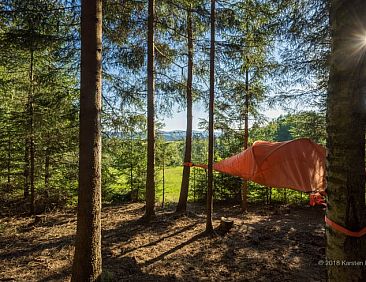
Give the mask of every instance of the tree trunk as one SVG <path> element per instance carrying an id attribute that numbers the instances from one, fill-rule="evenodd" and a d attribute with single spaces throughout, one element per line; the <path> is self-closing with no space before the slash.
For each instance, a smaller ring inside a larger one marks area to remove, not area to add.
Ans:
<path id="1" fill-rule="evenodd" d="M 35 213 L 35 188 L 34 184 L 35 180 L 35 149 L 34 136 L 33 117 L 33 103 L 32 101 L 31 108 L 32 108 L 31 113 L 31 129 L 30 148 L 30 204 L 31 214 L 34 215 Z"/>
<path id="2" fill-rule="evenodd" d="M 365 99 L 366 80 L 365 47 L 366 6 L 363 0 L 351 0 L 347 1 L 333 0 L 331 4 L 330 16 L 332 35 L 332 49 L 327 106 L 328 107 L 327 124 L 328 139 L 327 144 L 328 151 L 327 162 L 327 194 L 328 198 L 327 211 L 327 217 L 334 222 L 350 230 L 355 231 L 359 230 L 366 225 L 365 188 Z M 326 231 L 327 241 L 326 256 L 328 261 L 335 262 L 328 266 L 328 281 L 366 281 L 366 236 L 358 238 L 348 236 L 338 231 L 328 227 Z M 362 262 L 364 266 L 345 266 L 344 262 Z"/>
<path id="3" fill-rule="evenodd" d="M 47 194 L 48 195 L 50 173 L 49 169 L 50 167 L 50 151 L 48 147 L 47 147 L 45 151 L 45 172 L 44 183 Z"/>
<path id="4" fill-rule="evenodd" d="M 146 208 L 144 218 L 148 220 L 155 215 L 155 123 L 154 119 L 155 115 L 154 94 L 155 89 L 154 74 L 154 28 L 155 6 L 155 0 L 148 0 L 148 47 L 147 70 L 148 79 L 147 100 L 147 165 L 146 188 Z"/>
<path id="5" fill-rule="evenodd" d="M 187 25 L 188 47 L 188 66 L 187 89 L 187 95 L 186 99 L 187 107 L 187 122 L 186 137 L 185 148 L 184 163 L 191 162 L 192 146 L 192 91 L 193 69 L 193 41 L 192 22 L 192 18 L 191 5 L 187 13 Z M 186 212 L 188 195 L 189 190 L 190 170 L 190 166 L 184 166 L 180 194 L 179 201 L 177 207 L 177 212 Z"/>
<path id="6" fill-rule="evenodd" d="M 102 73 L 102 0 L 89 1 L 82 0 L 81 25 L 81 77 L 80 110 L 79 153 L 79 184 L 77 222 L 77 229 L 75 247 L 75 252 L 72 270 L 72 281 L 100 281 L 102 270 L 101 243 L 101 126 L 100 121 L 101 105 Z"/>
<path id="7" fill-rule="evenodd" d="M 211 233 L 213 230 L 212 218 L 213 204 L 213 168 L 214 146 L 214 89 L 215 83 L 214 79 L 215 55 L 215 0 L 211 0 L 211 35 L 210 58 L 210 86 L 209 109 L 209 131 L 208 154 L 208 176 L 207 199 L 207 209 L 206 228 L 206 232 Z"/>
<path id="8" fill-rule="evenodd" d="M 245 95 L 244 116 L 244 139 L 243 148 L 245 151 L 248 147 L 249 131 L 248 119 L 249 121 L 249 98 L 250 100 L 249 93 L 249 77 L 248 66 L 245 71 L 245 90 L 246 88 Z M 242 184 L 242 212 L 246 212 L 248 208 L 248 199 L 247 201 L 248 193 L 248 181 L 245 179 L 243 179 Z"/>
<path id="9" fill-rule="evenodd" d="M 273 203 L 272 202 L 272 188 L 269 188 L 269 204 Z"/>
<path id="10" fill-rule="evenodd" d="M 162 148 L 163 153 L 162 164 L 162 208 L 166 207 L 165 206 L 165 147 L 163 144 L 163 150 Z"/>
<path id="11" fill-rule="evenodd" d="M 24 199 L 28 199 L 29 195 L 29 141 L 27 136 L 25 141 L 24 164 Z"/>
<path id="12" fill-rule="evenodd" d="M 30 55 L 30 70 L 29 75 L 30 87 L 28 97 L 28 126 L 29 134 L 28 138 L 29 158 L 30 169 L 28 174 L 30 183 L 30 214 L 33 215 L 35 214 L 35 189 L 34 185 L 35 159 L 34 136 L 34 101 L 33 103 L 34 95 L 34 53 L 33 46 L 31 46 Z"/>
<path id="13" fill-rule="evenodd" d="M 133 185 L 133 135 L 132 128 L 131 126 L 130 135 L 130 190 L 132 191 L 134 190 Z"/>
<path id="14" fill-rule="evenodd" d="M 8 146 L 7 167 L 7 181 L 8 187 L 10 187 L 11 177 L 11 157 L 12 147 L 10 131 L 8 129 Z"/>

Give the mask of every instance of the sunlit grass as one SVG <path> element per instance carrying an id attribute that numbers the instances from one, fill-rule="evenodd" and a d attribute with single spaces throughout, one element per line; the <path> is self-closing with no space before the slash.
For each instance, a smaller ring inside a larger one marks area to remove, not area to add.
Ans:
<path id="1" fill-rule="evenodd" d="M 177 167 L 166 167 L 165 170 L 165 202 L 178 202 L 180 190 L 181 182 L 183 167 L 179 166 Z M 162 178 L 163 174 L 161 168 L 159 168 L 156 179 L 156 200 L 161 203 L 162 201 L 162 193 L 163 183 Z"/>

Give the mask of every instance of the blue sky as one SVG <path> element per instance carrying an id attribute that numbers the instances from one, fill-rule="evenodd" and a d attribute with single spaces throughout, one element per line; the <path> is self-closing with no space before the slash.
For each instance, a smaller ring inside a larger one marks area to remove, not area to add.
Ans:
<path id="1" fill-rule="evenodd" d="M 171 118 L 164 118 L 163 121 L 165 123 L 165 127 L 162 129 L 166 131 L 182 130 L 186 130 L 186 111 L 182 111 L 178 112 L 178 108 L 176 106 L 174 110 L 175 112 Z M 207 119 L 208 115 L 204 110 L 203 106 L 198 104 L 194 104 L 193 107 L 193 130 L 199 130 L 198 125 L 200 117 L 201 118 Z"/>
<path id="2" fill-rule="evenodd" d="M 163 131 L 186 130 L 186 111 L 178 112 L 178 108 L 175 108 L 175 114 L 173 114 L 171 118 L 164 118 L 163 121 L 165 124 Z M 205 112 L 204 106 L 200 104 L 193 104 L 193 130 L 200 130 L 198 126 L 199 118 L 208 119 L 208 112 Z M 286 112 L 280 109 L 269 109 L 262 112 L 268 119 L 278 118 L 277 117 Z"/>

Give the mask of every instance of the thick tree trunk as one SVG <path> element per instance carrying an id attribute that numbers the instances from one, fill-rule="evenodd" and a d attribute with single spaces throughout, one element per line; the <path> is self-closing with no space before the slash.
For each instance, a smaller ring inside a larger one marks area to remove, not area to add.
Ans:
<path id="1" fill-rule="evenodd" d="M 213 230 L 212 218 L 213 204 L 213 168 L 214 146 L 214 89 L 215 83 L 214 79 L 215 55 L 215 0 L 211 0 L 211 35 L 210 58 L 210 86 L 209 109 L 209 131 L 208 154 L 208 177 L 207 200 L 207 207 L 206 228 L 206 232 L 211 233 Z"/>
<path id="2" fill-rule="evenodd" d="M 187 107 L 187 123 L 186 136 L 185 149 L 184 162 L 191 162 L 192 146 L 192 92 L 193 70 L 193 43 L 192 20 L 192 13 L 190 7 L 187 14 L 187 26 L 188 48 L 188 66 L 187 89 L 187 95 L 186 99 Z M 177 207 L 177 212 L 186 212 L 188 195 L 189 190 L 190 170 L 190 166 L 184 166 L 179 201 Z"/>
<path id="3" fill-rule="evenodd" d="M 246 77 L 245 84 L 245 90 L 246 88 L 245 95 L 244 116 L 244 141 L 243 148 L 245 151 L 248 147 L 249 131 L 249 127 L 248 123 L 249 119 L 249 98 L 250 100 L 249 93 L 249 73 L 248 68 L 246 68 L 245 73 L 245 79 Z M 243 212 L 247 211 L 248 207 L 248 199 L 247 201 L 248 194 L 248 181 L 244 179 L 243 178 L 242 187 L 242 210 Z"/>
<path id="4" fill-rule="evenodd" d="M 72 271 L 72 281 L 100 281 L 102 270 L 101 243 L 101 131 L 100 116 L 101 110 L 102 64 L 102 0 L 88 1 L 82 0 L 81 25 L 81 82 L 80 105 L 79 158 L 79 185 L 76 240 L 75 245 L 75 252 Z"/>
<path id="5" fill-rule="evenodd" d="M 148 82 L 147 105 L 147 165 L 146 188 L 146 208 L 144 218 L 148 220 L 155 215 L 155 118 L 155 108 L 154 93 L 155 89 L 154 74 L 154 28 L 155 6 L 155 0 L 149 0 L 148 5 L 148 49 L 147 68 Z"/>
<path id="6" fill-rule="evenodd" d="M 327 188 L 328 201 L 327 210 L 327 217 L 336 223 L 352 231 L 357 231 L 366 225 L 365 188 L 365 114 L 366 78 L 365 47 L 366 6 L 363 0 L 351 0 L 347 1 L 333 0 L 331 4 L 332 52 L 327 107 L 328 105 L 327 128 L 328 137 L 327 144 L 328 149 Z M 326 231 L 327 245 L 326 253 L 328 262 L 328 281 L 366 281 L 366 236 L 358 238 L 348 236 L 338 231 L 328 227 Z M 363 266 L 346 266 L 346 262 L 362 262 Z"/>

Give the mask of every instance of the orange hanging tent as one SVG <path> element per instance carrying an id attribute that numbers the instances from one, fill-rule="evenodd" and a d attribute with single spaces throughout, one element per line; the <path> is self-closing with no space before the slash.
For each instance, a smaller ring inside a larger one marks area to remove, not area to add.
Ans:
<path id="1" fill-rule="evenodd" d="M 277 142 L 257 141 L 250 147 L 244 151 L 238 154 L 214 164 L 213 169 L 217 171 L 246 179 L 269 187 L 288 188 L 304 192 L 324 192 L 326 187 L 325 172 L 325 162 L 326 152 L 325 148 L 317 144 L 306 138 L 293 140 L 284 142 Z M 196 166 L 207 168 L 207 165 L 185 164 Z"/>

